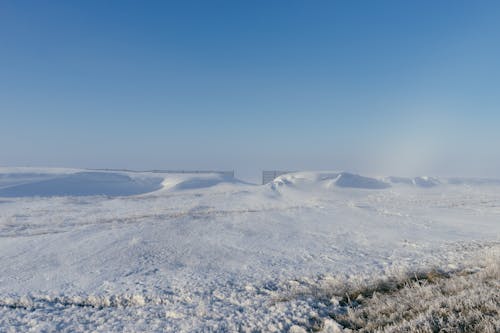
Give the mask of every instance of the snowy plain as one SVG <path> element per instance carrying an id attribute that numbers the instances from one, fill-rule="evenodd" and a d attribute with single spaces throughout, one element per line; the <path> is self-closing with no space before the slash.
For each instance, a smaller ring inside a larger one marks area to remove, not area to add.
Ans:
<path id="1" fill-rule="evenodd" d="M 253 185 L 217 174 L 175 174 L 98 171 L 65 169 L 0 168 L 0 332 L 82 332 L 86 331 L 115 332 L 282 331 L 309 329 L 312 318 L 321 318 L 320 304 L 294 291 L 325 284 L 334 285 L 362 283 L 381 277 L 434 268 L 451 271 L 474 263 L 475 259 L 486 255 L 500 260 L 500 180 L 382 177 L 372 178 L 341 172 L 302 172 L 283 175 L 268 185 Z M 341 327 L 328 318 L 324 330 L 341 331 Z"/>

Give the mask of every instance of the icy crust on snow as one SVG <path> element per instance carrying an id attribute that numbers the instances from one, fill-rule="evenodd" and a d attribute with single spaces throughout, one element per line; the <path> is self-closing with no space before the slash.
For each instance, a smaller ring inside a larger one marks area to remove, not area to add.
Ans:
<path id="1" fill-rule="evenodd" d="M 455 270 L 482 252 L 500 246 L 500 187 L 492 184 L 451 184 L 440 179 L 440 185 L 424 188 L 409 184 L 395 184 L 381 178 L 373 178 L 392 185 L 386 188 L 366 188 L 373 182 L 357 177 L 343 178 L 363 187 L 342 187 L 337 185 L 341 172 L 314 172 L 284 175 L 266 187 L 250 185 L 215 175 L 160 175 L 162 189 L 134 196 L 90 196 L 8 197 L 0 198 L 0 331 L 126 332 L 149 331 L 193 332 L 200 331 L 267 331 L 271 332 L 312 330 L 320 318 L 330 330 L 340 330 L 336 323 L 321 317 L 323 304 L 313 297 L 314 291 L 327 286 L 356 285 L 381 277 L 398 275 L 435 266 L 445 270 Z"/>

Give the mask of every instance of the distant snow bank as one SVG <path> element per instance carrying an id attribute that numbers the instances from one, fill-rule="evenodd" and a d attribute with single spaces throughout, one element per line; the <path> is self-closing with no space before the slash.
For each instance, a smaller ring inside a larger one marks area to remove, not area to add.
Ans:
<path id="1" fill-rule="evenodd" d="M 292 187 L 302 189 L 323 187 L 325 189 L 331 188 L 333 186 L 344 188 L 371 189 L 384 189 L 392 186 L 390 184 L 381 179 L 372 178 L 345 172 L 298 172 L 282 175 L 275 179 L 270 185 L 272 188 L 285 187 Z"/>
<path id="2" fill-rule="evenodd" d="M 173 191 L 193 190 L 206 188 L 213 187 L 217 185 L 235 185 L 248 184 L 244 182 L 233 177 L 228 176 L 223 174 L 215 173 L 210 173 L 208 174 L 170 174 L 164 178 L 162 185 L 164 190 Z"/>
<path id="3" fill-rule="evenodd" d="M 64 196 L 91 196 L 96 195 L 119 196 L 128 196 L 148 193 L 160 190 L 176 191 L 193 190 L 211 187 L 221 184 L 246 184 L 224 173 L 180 173 L 142 172 L 108 171 L 100 171 L 77 169 L 58 169 L 48 168 L 44 169 L 30 168 L 0 168 L 0 197 L 41 197 Z"/>
<path id="4" fill-rule="evenodd" d="M 95 172 L 81 171 L 72 173 L 36 173 L 32 172 L 28 173 L 6 173 L 0 174 L 0 197 L 25 197 L 78 196 L 106 195 L 110 196 L 126 196 L 146 193 L 160 189 L 163 178 L 159 177 L 136 176 L 132 176 L 125 174 L 109 172 Z"/>
<path id="5" fill-rule="evenodd" d="M 390 188 L 394 186 L 408 186 L 418 188 L 432 188 L 437 186 L 446 185 L 488 186 L 489 185 L 500 186 L 500 180 L 494 179 L 466 178 L 445 178 L 441 179 L 425 176 L 413 177 L 381 177 L 375 178 L 363 176 L 347 172 L 297 172 L 281 175 L 271 182 L 269 186 L 274 189 L 281 187 L 290 187 L 300 189 L 313 189 L 322 188 L 327 189 L 333 187 L 376 190 Z"/>
<path id="6" fill-rule="evenodd" d="M 131 172 L 123 171 L 50 168 L 0 168 L 0 197 L 41 197 L 64 196 L 92 196 L 96 195 L 117 196 L 127 196 L 143 194 L 158 191 L 166 191 L 170 192 L 181 191 L 198 190 L 215 187 L 223 189 L 233 186 L 251 185 L 224 173 L 191 173 Z M 296 172 L 282 175 L 267 185 L 274 190 L 281 188 L 291 188 L 302 190 L 358 189 L 377 190 L 404 186 L 416 188 L 431 188 L 444 185 L 459 186 L 500 186 L 500 180 L 492 179 L 448 178 L 441 179 L 425 176 L 412 178 L 398 177 L 380 177 L 376 178 L 359 175 L 347 172 Z"/>

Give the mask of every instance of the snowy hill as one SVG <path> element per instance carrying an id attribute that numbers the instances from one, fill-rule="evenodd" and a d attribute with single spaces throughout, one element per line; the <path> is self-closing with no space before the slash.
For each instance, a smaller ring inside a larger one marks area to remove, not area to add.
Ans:
<path id="1" fill-rule="evenodd" d="M 232 177 L 218 173 L 177 173 L 114 171 L 100 171 L 80 169 L 74 169 L 0 168 L 0 197 L 42 197 L 65 196 L 93 196 L 97 195 L 114 196 L 127 196 L 144 194 L 160 190 L 170 192 L 192 190 L 214 187 L 248 186 L 252 185 Z M 394 186 L 406 186 L 422 188 L 430 188 L 442 185 L 493 186 L 500 186 L 500 180 L 490 179 L 477 179 L 459 178 L 441 179 L 424 176 L 411 178 L 405 177 L 369 177 L 346 172 L 296 172 L 282 175 L 278 177 L 267 186 L 273 189 L 284 188 L 293 188 L 299 190 L 313 191 L 333 189 L 337 188 L 379 190 L 388 189 Z"/>
<path id="2" fill-rule="evenodd" d="M 334 187 L 345 188 L 375 190 L 387 189 L 393 187 L 399 187 L 432 188 L 438 186 L 459 185 L 476 186 L 500 186 L 500 180 L 496 179 L 460 178 L 440 178 L 424 176 L 413 177 L 397 177 L 393 176 L 383 177 L 369 177 L 347 172 L 326 172 L 298 172 L 285 174 L 276 178 L 269 186 L 275 189 L 282 187 L 287 187 L 305 190 L 311 190 L 330 189 Z"/>
<path id="3" fill-rule="evenodd" d="M 212 173 L 198 174 L 181 173 L 183 174 L 153 172 L 98 171 L 71 169 L 0 168 L 0 197 L 41 197 L 64 196 L 91 196 L 95 195 L 118 196 L 126 196 L 142 194 L 160 190 L 192 190 L 215 186 L 221 184 L 243 184 L 245 183 L 223 174 Z"/>
<path id="4" fill-rule="evenodd" d="M 164 178 L 156 177 L 134 177 L 124 174 L 105 172 L 75 172 L 77 173 L 59 174 L 12 174 L 4 175 L 0 181 L 0 197 L 21 197 L 38 196 L 42 197 L 59 196 L 81 196 L 100 195 L 123 196 L 139 194 L 154 191 L 162 188 L 161 183 Z"/>
<path id="5" fill-rule="evenodd" d="M 385 182 L 381 179 L 366 177 L 346 172 L 298 172 L 283 175 L 274 180 L 271 186 L 274 188 L 285 185 L 301 188 L 329 188 L 333 186 L 347 188 L 370 189 L 383 189 L 391 187 L 390 183 Z"/>

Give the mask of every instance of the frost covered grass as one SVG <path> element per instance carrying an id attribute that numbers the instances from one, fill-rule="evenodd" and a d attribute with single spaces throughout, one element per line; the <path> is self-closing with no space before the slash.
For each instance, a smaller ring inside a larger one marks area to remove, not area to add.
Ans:
<path id="1" fill-rule="evenodd" d="M 296 332 L 313 331 L 338 332 L 430 332 L 464 332 L 491 333 L 500 331 L 500 246 L 495 246 L 474 259 L 465 264 L 470 268 L 463 268 L 450 271 L 435 269 L 408 274 L 383 278 L 372 282 L 356 283 L 325 282 L 297 291 L 294 296 L 307 299 L 312 308 L 317 309 L 317 315 L 294 327 Z M 294 295 L 290 294 L 285 298 L 278 301 L 290 301 Z"/>
<path id="2" fill-rule="evenodd" d="M 365 298 L 361 292 L 354 301 L 350 301 L 346 311 L 332 313 L 332 318 L 344 327 L 354 331 L 363 332 L 472 332 L 500 332 L 500 269 L 498 263 L 494 263 L 477 273 L 461 272 L 450 276 L 438 274 L 431 272 L 427 275 L 405 283 L 403 287 L 394 291 L 386 289 L 384 285 L 379 286 L 383 289 L 368 290 L 372 297 Z"/>

